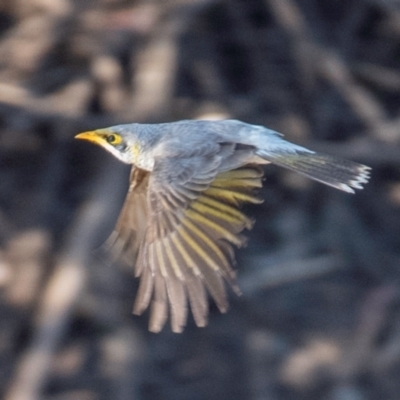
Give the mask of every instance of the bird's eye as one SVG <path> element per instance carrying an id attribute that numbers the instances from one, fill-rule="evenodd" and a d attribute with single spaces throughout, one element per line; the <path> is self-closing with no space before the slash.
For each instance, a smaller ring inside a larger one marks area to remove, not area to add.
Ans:
<path id="1" fill-rule="evenodd" d="M 112 135 L 108 135 L 106 139 L 106 141 L 110 144 L 115 144 L 117 141 L 116 135 L 110 134 Z"/>

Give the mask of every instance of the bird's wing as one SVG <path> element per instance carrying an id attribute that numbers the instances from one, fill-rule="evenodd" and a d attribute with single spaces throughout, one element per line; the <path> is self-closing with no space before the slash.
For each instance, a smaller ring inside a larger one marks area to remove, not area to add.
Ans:
<path id="1" fill-rule="evenodd" d="M 133 166 L 130 175 L 130 186 L 122 209 L 113 232 L 105 244 L 117 258 L 121 258 L 129 265 L 135 264 L 140 244 L 145 236 L 147 220 L 147 193 L 149 177 L 150 173 Z"/>
<path id="2" fill-rule="evenodd" d="M 228 305 L 224 285 L 224 278 L 235 287 L 235 276 L 232 266 L 234 259 L 232 244 L 239 246 L 244 245 L 244 238 L 238 234 L 246 227 L 251 229 L 252 223 L 237 207 L 243 202 L 262 202 L 253 194 L 253 189 L 261 186 L 262 171 L 257 166 L 248 166 L 226 172 L 219 172 L 222 158 L 217 154 L 187 158 L 157 160 L 148 182 L 147 204 L 148 208 L 148 220 L 145 235 L 140 247 L 135 273 L 141 277 L 140 285 L 134 307 L 134 313 L 140 314 L 151 304 L 150 330 L 157 332 L 161 330 L 168 316 L 168 307 L 170 311 L 172 331 L 180 332 L 186 323 L 188 303 L 191 307 L 195 321 L 198 326 L 206 326 L 208 313 L 207 288 L 221 311 L 226 311 Z"/>

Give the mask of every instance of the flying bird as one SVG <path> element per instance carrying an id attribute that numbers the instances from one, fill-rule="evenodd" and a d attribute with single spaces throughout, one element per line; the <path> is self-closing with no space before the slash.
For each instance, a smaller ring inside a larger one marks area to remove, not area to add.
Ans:
<path id="1" fill-rule="evenodd" d="M 196 324 L 200 327 L 207 325 L 208 313 L 208 292 L 221 312 L 225 312 L 228 307 L 225 281 L 239 294 L 234 268 L 235 262 L 233 246 L 242 247 L 246 242 L 241 233 L 244 229 L 251 229 L 254 222 L 239 209 L 242 203 L 261 203 L 262 199 L 256 195 L 257 189 L 262 187 L 263 165 L 271 163 L 283 167 L 340 190 L 353 193 L 369 180 L 370 167 L 316 152 L 284 140 L 281 134 L 262 126 L 253 125 L 236 120 L 207 121 L 203 120 L 184 120 L 178 122 L 155 124 L 125 124 L 78 134 L 75 138 L 87 140 L 101 146 L 121 161 L 132 165 L 129 190 L 114 231 L 108 241 L 135 267 L 135 275 L 141 279 L 133 310 L 134 314 L 141 314 L 150 306 L 149 331 L 160 332 L 170 315 L 172 332 L 182 332 L 186 324 L 189 304 Z"/>

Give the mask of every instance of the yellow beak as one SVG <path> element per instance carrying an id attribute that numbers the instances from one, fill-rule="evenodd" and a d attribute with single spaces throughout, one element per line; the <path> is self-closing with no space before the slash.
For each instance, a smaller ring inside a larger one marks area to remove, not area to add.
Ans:
<path id="1" fill-rule="evenodd" d="M 99 145 L 104 145 L 104 139 L 94 131 L 88 131 L 79 134 L 75 136 L 75 139 L 79 139 L 86 140 Z"/>

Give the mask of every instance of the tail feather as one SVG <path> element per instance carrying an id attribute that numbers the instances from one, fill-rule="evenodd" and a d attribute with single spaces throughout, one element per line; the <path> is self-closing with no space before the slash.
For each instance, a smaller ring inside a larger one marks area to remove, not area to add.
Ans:
<path id="1" fill-rule="evenodd" d="M 323 154 L 305 151 L 290 152 L 275 154 L 258 150 L 257 155 L 275 164 L 298 173 L 325 184 L 346 192 L 355 193 L 354 189 L 363 189 L 362 184 L 367 183 L 370 176 L 370 168 L 364 165 Z"/>

